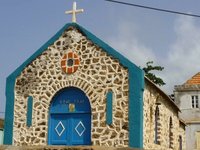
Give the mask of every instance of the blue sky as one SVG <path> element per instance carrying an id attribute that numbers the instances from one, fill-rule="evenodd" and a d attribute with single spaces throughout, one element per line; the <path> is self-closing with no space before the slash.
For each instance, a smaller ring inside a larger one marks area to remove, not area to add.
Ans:
<path id="1" fill-rule="evenodd" d="M 103 0 L 77 0 L 77 7 L 85 9 L 85 13 L 77 15 L 77 22 L 82 26 L 100 38 L 139 66 L 143 66 L 148 61 L 152 60 L 157 64 L 164 66 L 165 70 L 159 74 L 165 81 L 167 85 L 161 88 L 167 93 L 172 93 L 174 84 L 182 84 L 189 78 L 200 71 L 200 18 L 196 18 L 188 17 L 149 10 L 133 7 L 111 3 Z M 0 0 L 0 69 L 0 111 L 4 113 L 5 105 L 5 85 L 6 77 L 12 72 L 47 41 L 60 29 L 67 23 L 71 22 L 71 16 L 63 13 L 72 8 L 73 0 L 18 0 Z M 200 7 L 200 1 L 192 0 L 170 0 L 166 1 L 148 0 L 122 0 L 124 1 L 149 6 L 191 13 L 200 14 L 199 5 Z M 4 115 L 0 113 L 0 118 Z"/>

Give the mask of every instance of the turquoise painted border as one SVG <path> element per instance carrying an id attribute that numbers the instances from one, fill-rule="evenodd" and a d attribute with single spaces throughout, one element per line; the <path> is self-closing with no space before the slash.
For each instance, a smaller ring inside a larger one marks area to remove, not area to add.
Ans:
<path id="1" fill-rule="evenodd" d="M 123 66 L 128 68 L 129 72 L 129 146 L 132 147 L 139 148 L 143 148 L 143 97 L 144 79 L 144 75 L 142 70 L 122 55 L 105 43 L 99 39 L 94 35 L 79 25 L 75 23 L 71 23 L 67 24 L 59 31 L 46 43 L 39 49 L 19 67 L 9 76 L 7 77 L 6 88 L 6 108 L 5 125 L 5 129 L 4 144 L 8 144 L 8 145 L 12 144 L 13 136 L 13 132 L 14 98 L 14 91 L 15 81 L 16 79 L 28 64 L 29 64 L 40 55 L 51 45 L 57 40 L 68 27 L 72 26 L 76 28 L 90 40 L 94 43 L 96 44 L 104 50 L 110 55 L 119 60 L 120 62 Z"/>
<path id="2" fill-rule="evenodd" d="M 14 108 L 14 93 L 15 79 L 11 77 L 9 78 L 7 78 L 6 83 L 6 107 L 5 114 L 4 131 L 4 144 L 10 145 L 12 144 L 13 130 L 13 124 Z"/>
<path id="3" fill-rule="evenodd" d="M 143 100 L 144 82 L 144 72 L 141 70 L 136 69 L 138 68 L 133 67 L 131 68 L 129 68 L 129 145 L 130 147 L 139 148 L 143 148 Z"/>

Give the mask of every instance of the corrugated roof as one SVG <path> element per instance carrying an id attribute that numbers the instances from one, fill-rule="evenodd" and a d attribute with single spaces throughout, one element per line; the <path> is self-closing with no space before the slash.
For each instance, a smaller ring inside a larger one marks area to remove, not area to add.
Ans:
<path id="1" fill-rule="evenodd" d="M 196 74 L 191 78 L 184 83 L 184 84 L 189 85 L 196 85 L 200 84 L 200 72 L 199 72 Z"/>

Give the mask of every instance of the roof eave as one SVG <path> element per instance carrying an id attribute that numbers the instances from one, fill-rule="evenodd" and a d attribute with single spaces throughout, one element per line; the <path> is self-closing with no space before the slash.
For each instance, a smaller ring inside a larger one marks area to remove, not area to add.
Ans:
<path id="1" fill-rule="evenodd" d="M 148 78 L 145 76 L 145 80 L 147 81 L 152 85 L 165 97 L 166 97 L 169 101 L 174 107 L 175 108 L 180 112 L 182 111 L 179 109 L 179 108 L 171 98 L 163 91 L 154 83 Z"/>

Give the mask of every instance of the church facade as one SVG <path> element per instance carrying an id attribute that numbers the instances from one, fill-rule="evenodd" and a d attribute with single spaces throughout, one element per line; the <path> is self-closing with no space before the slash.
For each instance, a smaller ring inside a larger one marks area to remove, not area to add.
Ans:
<path id="1" fill-rule="evenodd" d="M 4 144 L 23 145 L 95 145 L 120 147 L 153 148 L 162 148 L 177 149 L 181 145 L 184 149 L 185 137 L 184 124 L 179 120 L 178 115 L 179 110 L 166 94 L 144 76 L 143 71 L 138 67 L 105 43 L 88 31 L 76 23 L 70 23 L 65 25 L 62 29 L 27 60 L 7 78 L 6 89 L 6 105 L 5 128 Z"/>

